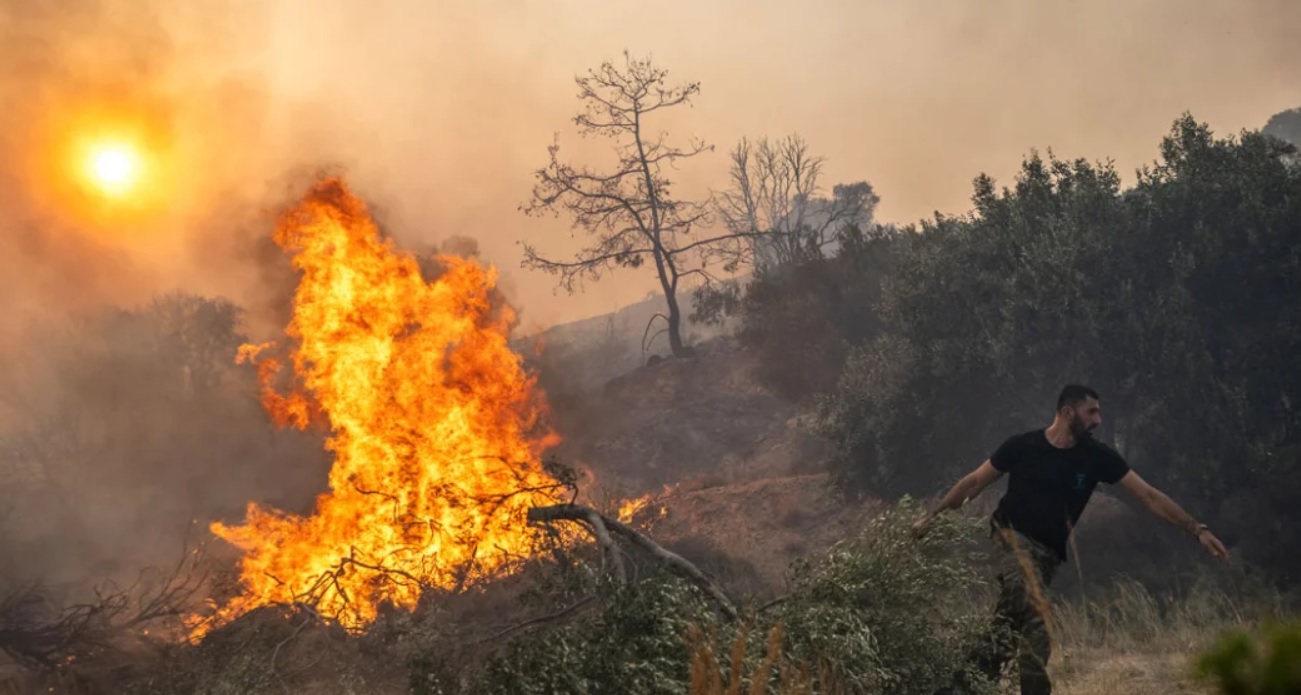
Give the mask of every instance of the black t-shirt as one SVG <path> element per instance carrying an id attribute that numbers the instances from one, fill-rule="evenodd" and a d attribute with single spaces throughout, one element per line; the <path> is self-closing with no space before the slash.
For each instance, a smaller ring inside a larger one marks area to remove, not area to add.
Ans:
<path id="1" fill-rule="evenodd" d="M 1116 484 L 1130 469 L 1124 458 L 1111 447 L 1090 438 L 1082 439 L 1070 448 L 1058 448 L 1049 441 L 1044 430 L 1039 429 L 1010 437 L 989 457 L 993 467 L 1009 475 L 1007 489 L 994 514 L 995 523 L 1015 530 L 1046 545 L 1064 561 L 1069 534 L 1081 515 L 1098 482 Z"/>

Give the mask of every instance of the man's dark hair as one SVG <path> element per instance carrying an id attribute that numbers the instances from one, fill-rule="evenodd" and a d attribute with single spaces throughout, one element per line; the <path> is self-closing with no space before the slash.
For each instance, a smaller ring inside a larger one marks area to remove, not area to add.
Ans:
<path id="1" fill-rule="evenodd" d="M 1100 397 L 1096 391 L 1088 386 L 1077 384 L 1069 384 L 1061 390 L 1057 403 L 1057 410 L 1068 405 L 1073 405 L 1083 401 L 1090 397 L 1096 400 L 1100 400 Z"/>

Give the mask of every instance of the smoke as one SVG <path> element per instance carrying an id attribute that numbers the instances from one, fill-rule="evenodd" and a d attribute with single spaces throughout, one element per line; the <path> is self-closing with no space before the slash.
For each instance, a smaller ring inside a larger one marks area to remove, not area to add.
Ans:
<path id="1" fill-rule="evenodd" d="M 6 48 L 0 74 L 0 289 L 7 310 L 0 315 L 0 553 L 0 583 L 34 578 L 84 589 L 108 578 L 128 583 L 146 565 L 169 566 L 179 560 L 185 535 L 201 540 L 212 517 L 237 517 L 253 499 L 289 509 L 306 508 L 328 469 L 320 435 L 273 432 L 256 398 L 254 375 L 234 361 L 238 346 L 282 316 L 292 281 L 286 259 L 270 243 L 269 216 L 309 166 L 329 151 L 309 148 L 320 132 L 305 131 L 290 139 L 277 134 L 274 116 L 288 106 L 272 96 L 262 73 L 268 17 L 259 4 L 201 0 L 179 3 L 128 0 L 0 1 L 0 44 Z M 138 152 L 141 175 L 136 187 L 116 199 L 89 185 L 84 144 L 102 138 L 126 141 Z"/>
<path id="2" fill-rule="evenodd" d="M 815 153 L 826 155 L 825 184 L 868 179 L 880 194 L 879 219 L 909 224 L 938 211 L 958 214 L 970 208 L 971 180 L 984 171 L 1007 183 L 1030 148 L 1053 149 L 1059 156 L 1114 160 L 1124 175 L 1159 156 L 1159 140 L 1185 109 L 1223 133 L 1262 125 L 1271 114 L 1301 103 L 1301 4 L 1285 0 L 1192 3 L 1164 0 L 1046 3 L 1029 0 L 906 2 L 827 0 L 809 5 L 782 0 L 631 3 L 522 0 L 429 3 L 410 0 L 320 6 L 308 15 L 285 4 L 275 23 L 276 88 L 314 96 L 360 125 L 352 179 L 369 199 L 382 201 L 402 239 L 467 234 L 478 238 L 484 258 L 508 273 L 527 323 L 549 324 L 616 309 L 643 298 L 655 285 L 647 272 L 617 271 L 576 296 L 555 292 L 555 277 L 520 270 L 520 238 L 528 238 L 556 257 L 566 258 L 578 248 L 565 220 L 528 219 L 518 212 L 557 132 L 563 156 L 600 166 L 609 159 L 606 143 L 580 141 L 569 120 L 579 109 L 573 77 L 628 49 L 670 69 L 670 80 L 700 80 L 703 90 L 693 106 L 653 120 L 676 143 L 698 135 L 719 149 L 673 172 L 676 193 L 697 197 L 726 182 L 726 152 L 741 136 L 803 134 Z"/>
<path id="3" fill-rule="evenodd" d="M 554 277 L 521 271 L 519 241 L 527 237 L 561 259 L 579 248 L 565 221 L 528 219 L 517 212 L 557 131 L 564 156 L 599 164 L 608 154 L 603 143 L 578 140 L 569 120 L 578 108 L 572 77 L 627 49 L 670 68 L 670 80 L 701 80 L 704 89 L 696 103 L 651 124 L 677 138 L 702 137 L 720 148 L 674 173 L 681 195 L 699 197 L 726 181 L 726 149 L 739 138 L 800 132 L 827 158 L 826 185 L 867 178 L 882 195 L 878 218 L 902 223 L 969 208 L 970 181 L 984 171 L 1006 182 L 1030 148 L 1116 162 L 1124 174 L 1157 157 L 1157 140 L 1184 109 L 1224 131 L 1260 126 L 1272 113 L 1298 105 L 1301 6 L 1284 0 L 1191 4 L 1165 0 L 1057 5 L 1018 0 L 989 3 L 869 3 L 829 0 L 814 9 L 775 0 L 697 4 L 666 0 L 652 9 L 615 3 L 508 1 L 429 3 L 401 0 L 318 6 L 294 2 L 73 0 L 39 3 L 2 0 L 5 47 L 3 138 L 3 291 L 60 305 L 142 298 L 162 286 L 228 294 L 247 306 L 279 306 L 284 277 L 256 263 L 273 209 L 302 190 L 298 171 L 338 164 L 404 243 L 416 247 L 459 235 L 477 238 L 485 260 L 497 265 L 527 325 L 543 326 L 620 308 L 655 288 L 646 273 L 619 272 L 575 297 L 555 290 Z M 165 203 L 131 226 L 89 225 L 68 201 L 50 162 L 33 161 L 50 148 L 64 117 L 106 104 L 157 124 L 154 135 L 169 156 Z"/>
<path id="4" fill-rule="evenodd" d="M 471 250 L 501 270 L 503 290 L 530 329 L 610 311 L 642 299 L 655 283 L 645 272 L 615 272 L 578 296 L 556 293 L 554 277 L 519 270 L 521 238 L 563 259 L 580 247 L 566 220 L 530 220 L 518 211 L 557 131 L 563 157 L 600 166 L 610 155 L 604 143 L 578 140 L 569 120 L 579 108 L 572 77 L 628 49 L 668 67 L 671 80 L 700 80 L 704 89 L 696 103 L 651 124 L 675 140 L 701 136 L 719 149 L 674 173 L 677 193 L 695 198 L 726 182 L 726 150 L 739 138 L 800 132 L 826 161 L 825 185 L 867 179 L 882 196 L 877 218 L 899 222 L 968 209 L 971 178 L 986 171 L 1005 183 L 1031 147 L 1114 162 L 1125 173 L 1157 156 L 1157 140 L 1185 109 L 1222 132 L 1261 126 L 1270 115 L 1301 103 L 1301 4 L 1283 0 L 1219 3 L 1105 0 L 1068 4 L 1024 0 L 870 3 L 830 0 L 812 6 L 774 0 L 639 4 L 525 0 L 432 3 L 403 0 L 332 4 L 239 0 L 0 0 L 0 293 L 7 309 L 0 317 L 0 434 L 47 444 L 40 460 L 76 461 L 69 480 L 88 470 L 116 470 L 114 496 L 86 497 L 78 524 L 114 549 L 165 516 L 227 514 L 237 499 L 291 508 L 321 471 L 318 445 L 273 432 L 246 392 L 250 375 L 231 366 L 204 407 L 168 409 L 172 399 L 197 397 L 180 375 L 225 354 L 160 347 L 198 323 L 222 351 L 245 339 L 277 338 L 296 277 L 269 236 L 274 218 L 321 166 L 340 169 L 405 247 Z M 68 143 L 100 128 L 129 130 L 141 140 L 150 176 L 135 197 L 113 203 L 85 189 Z M 228 298 L 244 311 L 236 328 L 164 318 L 148 301 L 174 289 Z M 76 457 L 59 451 L 60 423 L 72 406 L 89 433 Z M 102 448 L 109 421 L 153 444 Z M 159 499 L 182 500 L 163 514 L 123 517 L 125 508 L 160 508 Z M 159 370 L 129 371 L 136 353 L 164 360 Z M 118 316 L 90 325 L 72 315 Z M 139 374 L 138 382 L 107 378 L 116 373 Z M 148 433 L 189 432 L 151 441 Z"/>

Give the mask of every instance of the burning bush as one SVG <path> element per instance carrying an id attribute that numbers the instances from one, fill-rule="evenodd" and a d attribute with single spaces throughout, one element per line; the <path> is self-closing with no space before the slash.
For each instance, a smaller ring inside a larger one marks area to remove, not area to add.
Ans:
<path id="1" fill-rule="evenodd" d="M 245 346 L 242 355 L 259 362 L 266 405 L 278 423 L 303 428 L 316 423 L 331 430 L 328 447 L 335 455 L 327 492 L 319 497 L 314 513 L 304 518 L 250 504 L 245 526 L 214 525 L 213 532 L 245 551 L 241 563 L 243 592 L 195 627 L 197 635 L 260 606 L 304 604 L 348 628 L 360 628 L 373 621 L 383 603 L 412 608 L 428 588 L 461 588 L 492 576 L 533 549 L 523 512 L 531 506 L 553 502 L 559 484 L 542 469 L 541 454 L 558 440 L 541 422 L 544 404 L 507 340 L 514 313 L 494 299 L 495 273 L 470 259 L 438 257 L 439 276 L 426 279 L 416 258 L 399 251 L 382 236 L 364 206 L 339 179 L 320 181 L 299 205 L 283 216 L 274 239 L 293 255 L 293 265 L 301 274 L 288 333 L 294 342 L 289 394 L 274 390 L 282 360 L 264 356 L 266 346 Z"/>

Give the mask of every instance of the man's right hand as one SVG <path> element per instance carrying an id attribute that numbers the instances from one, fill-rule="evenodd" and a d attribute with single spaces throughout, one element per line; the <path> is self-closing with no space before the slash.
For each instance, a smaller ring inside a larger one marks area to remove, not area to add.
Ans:
<path id="1" fill-rule="evenodd" d="M 934 518 L 933 514 L 928 513 L 913 525 L 912 530 L 913 537 L 920 540 L 930 530 L 931 524 Z"/>

